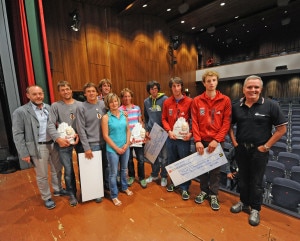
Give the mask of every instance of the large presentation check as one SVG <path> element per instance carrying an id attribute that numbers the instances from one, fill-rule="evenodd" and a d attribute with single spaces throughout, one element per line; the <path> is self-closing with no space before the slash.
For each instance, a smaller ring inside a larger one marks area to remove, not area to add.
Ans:
<path id="1" fill-rule="evenodd" d="M 156 123 L 154 123 L 152 130 L 151 128 L 150 136 L 151 140 L 147 141 L 144 147 L 144 156 L 152 163 L 154 163 L 158 156 L 168 136 L 167 132 L 161 127 Z"/>
<path id="2" fill-rule="evenodd" d="M 93 157 L 94 158 L 90 159 L 85 158 L 85 154 L 83 153 L 79 153 L 78 156 L 79 161 L 80 181 L 81 186 L 82 202 L 83 202 L 91 200 L 102 197 L 104 196 L 102 166 L 102 158 L 101 151 L 93 151 Z"/>
<path id="3" fill-rule="evenodd" d="M 185 182 L 212 170 L 228 162 L 222 149 L 219 143 L 214 152 L 209 154 L 206 150 L 206 147 L 202 156 L 197 152 L 167 166 L 166 165 L 166 169 L 173 182 L 175 186 L 177 186 Z"/>

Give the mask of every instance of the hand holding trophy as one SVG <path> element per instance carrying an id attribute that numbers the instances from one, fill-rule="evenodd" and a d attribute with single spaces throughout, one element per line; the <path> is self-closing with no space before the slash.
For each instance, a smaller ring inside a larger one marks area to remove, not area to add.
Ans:
<path id="1" fill-rule="evenodd" d="M 59 124 L 57 131 L 60 133 L 60 137 L 66 139 L 71 143 L 69 144 L 75 144 L 75 132 L 73 128 L 66 123 L 65 122 L 61 122 L 63 123 Z"/>

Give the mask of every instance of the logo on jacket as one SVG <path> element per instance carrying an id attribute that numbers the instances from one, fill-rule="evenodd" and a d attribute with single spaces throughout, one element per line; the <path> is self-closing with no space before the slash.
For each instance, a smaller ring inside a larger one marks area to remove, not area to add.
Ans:
<path id="1" fill-rule="evenodd" d="M 205 115 L 205 108 L 200 108 L 200 115 L 203 115 L 201 116 Z"/>
<path id="2" fill-rule="evenodd" d="M 169 109 L 169 116 L 172 116 L 173 112 L 173 109 Z"/>

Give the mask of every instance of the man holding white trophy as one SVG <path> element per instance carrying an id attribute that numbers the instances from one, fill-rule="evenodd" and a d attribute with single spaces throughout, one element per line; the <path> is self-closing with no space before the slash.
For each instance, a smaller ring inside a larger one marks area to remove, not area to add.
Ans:
<path id="1" fill-rule="evenodd" d="M 69 202 L 70 206 L 76 206 L 78 202 L 76 196 L 77 191 L 75 174 L 73 164 L 73 150 L 74 146 L 78 153 L 78 146 L 79 138 L 76 132 L 76 110 L 82 103 L 72 98 L 72 89 L 71 84 L 66 81 L 58 81 L 57 87 L 61 100 L 53 103 L 50 110 L 49 116 L 48 127 L 48 131 L 51 137 L 55 142 L 55 146 L 59 153 L 60 160 L 64 168 L 64 176 L 66 187 L 67 193 L 58 193 L 57 195 L 69 195 Z"/>
<path id="2" fill-rule="evenodd" d="M 173 163 L 189 155 L 190 155 L 190 140 L 192 136 L 189 126 L 191 119 L 191 114 L 190 107 L 192 102 L 191 98 L 183 94 L 184 90 L 184 87 L 182 79 L 178 77 L 175 77 L 170 79 L 169 86 L 172 91 L 172 96 L 165 100 L 163 107 L 162 118 L 162 123 L 164 128 L 168 133 L 168 137 L 166 143 L 167 147 L 168 159 L 168 164 Z M 189 195 L 188 191 L 191 181 L 188 181 L 178 186 L 182 189 L 182 200 L 189 200 Z M 176 188 L 172 182 L 167 188 L 167 191 L 172 192 Z"/>

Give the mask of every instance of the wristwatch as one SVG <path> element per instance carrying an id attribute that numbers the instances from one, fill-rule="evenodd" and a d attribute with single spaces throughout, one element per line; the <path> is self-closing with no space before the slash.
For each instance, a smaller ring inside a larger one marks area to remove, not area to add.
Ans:
<path id="1" fill-rule="evenodd" d="M 263 145 L 266 151 L 269 151 L 270 149 L 270 147 L 269 147 L 265 144 Z"/>

